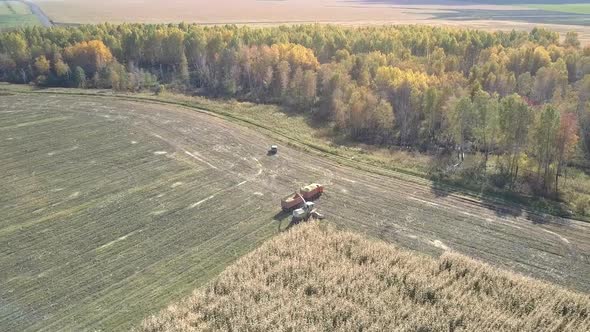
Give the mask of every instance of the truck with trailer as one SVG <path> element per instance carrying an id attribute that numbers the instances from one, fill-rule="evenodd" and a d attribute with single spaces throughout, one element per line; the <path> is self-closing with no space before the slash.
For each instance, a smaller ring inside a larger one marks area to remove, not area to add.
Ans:
<path id="1" fill-rule="evenodd" d="M 306 201 L 312 201 L 318 198 L 323 194 L 324 188 L 321 184 L 314 183 L 300 188 L 299 192 L 295 192 L 295 193 L 283 198 L 281 201 L 281 206 L 284 212 L 289 212 L 299 208 L 303 207 Z"/>

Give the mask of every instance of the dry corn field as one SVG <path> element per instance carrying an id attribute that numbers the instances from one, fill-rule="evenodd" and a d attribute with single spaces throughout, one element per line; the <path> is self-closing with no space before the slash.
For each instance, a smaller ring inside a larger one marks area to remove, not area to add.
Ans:
<path id="1" fill-rule="evenodd" d="M 447 253 L 436 259 L 405 251 L 380 241 L 371 241 L 353 233 L 336 231 L 316 222 L 299 226 L 267 243 L 231 266 L 205 288 L 198 290 L 190 297 L 145 320 L 141 328 L 142 332 L 173 331 L 420 331 L 586 331 L 590 328 L 590 301 L 588 297 L 531 279 L 498 270 L 458 254 Z"/>
<path id="2" fill-rule="evenodd" d="M 212 280 L 231 263 L 288 227 L 289 215 L 280 212 L 279 199 L 305 183 L 318 182 L 326 185 L 326 194 L 316 203 L 334 227 L 365 233 L 403 247 L 436 256 L 451 249 L 499 267 L 506 268 L 583 292 L 590 292 L 590 224 L 571 220 L 535 216 L 516 208 L 475 201 L 414 181 L 409 181 L 400 174 L 378 175 L 340 164 L 330 156 L 288 147 L 282 140 L 277 156 L 266 156 L 268 147 L 276 142 L 274 134 L 260 127 L 255 130 L 237 119 L 249 113 L 247 105 L 224 106 L 235 118 L 204 113 L 195 109 L 109 96 L 67 96 L 43 89 L 43 93 L 4 93 L 0 95 L 0 246 L 0 331 L 77 331 L 94 330 L 117 331 L 139 325 L 144 318 L 189 295 L 191 291 Z M 261 124 L 271 128 L 273 119 L 286 117 L 284 113 L 269 113 Z M 434 287 L 435 299 L 441 299 L 442 293 Z M 305 305 L 292 312 L 307 310 Z M 537 304 L 525 301 L 524 307 Z M 349 310 L 340 306 L 333 310 Z"/>

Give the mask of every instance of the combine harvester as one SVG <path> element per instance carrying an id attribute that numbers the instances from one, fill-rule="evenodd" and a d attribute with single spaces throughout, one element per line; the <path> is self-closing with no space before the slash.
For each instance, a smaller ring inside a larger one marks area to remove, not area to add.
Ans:
<path id="1" fill-rule="evenodd" d="M 281 200 L 281 206 L 284 212 L 292 212 L 292 221 L 297 222 L 304 220 L 305 221 L 309 220 L 312 217 L 318 219 L 322 219 L 325 217 L 318 212 L 313 201 L 317 199 L 322 195 L 324 188 L 321 184 L 314 183 L 307 186 L 303 187 L 297 192 L 286 197 Z"/>

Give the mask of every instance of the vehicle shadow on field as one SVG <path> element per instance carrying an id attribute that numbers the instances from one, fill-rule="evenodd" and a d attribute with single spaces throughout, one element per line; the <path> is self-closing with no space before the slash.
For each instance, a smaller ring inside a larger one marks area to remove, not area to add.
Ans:
<path id="1" fill-rule="evenodd" d="M 277 223 L 277 228 L 278 232 L 283 232 L 288 230 L 297 224 L 290 218 L 291 214 L 287 212 L 281 210 L 281 211 L 274 215 L 273 218 Z"/>

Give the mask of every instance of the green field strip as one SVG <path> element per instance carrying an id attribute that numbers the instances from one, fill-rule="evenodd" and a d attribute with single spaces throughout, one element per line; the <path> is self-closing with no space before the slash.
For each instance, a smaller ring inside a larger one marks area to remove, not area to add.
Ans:
<path id="1" fill-rule="evenodd" d="M 39 26 L 40 24 L 37 18 L 34 14 L 20 15 L 8 14 L 10 15 L 0 15 L 0 30 L 17 28 L 31 26 Z"/>
<path id="2" fill-rule="evenodd" d="M 31 12 L 28 6 L 19 1 L 2 0 L 4 1 L 0 1 L 0 15 L 26 15 L 31 14 Z"/>
<path id="3" fill-rule="evenodd" d="M 573 3 L 553 4 L 527 4 L 526 7 L 531 8 L 549 11 L 558 12 L 577 14 L 590 14 L 590 3 L 577 3 Z"/>

